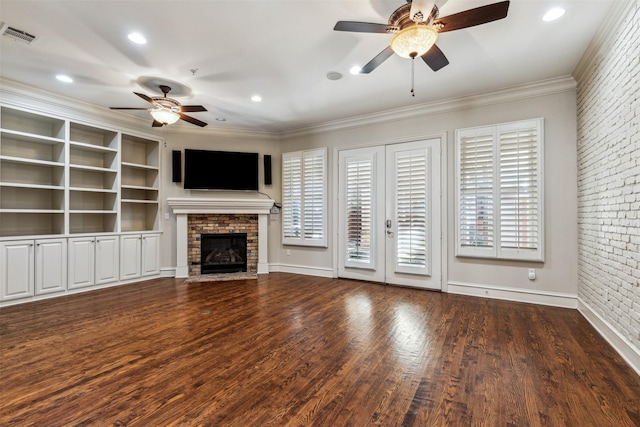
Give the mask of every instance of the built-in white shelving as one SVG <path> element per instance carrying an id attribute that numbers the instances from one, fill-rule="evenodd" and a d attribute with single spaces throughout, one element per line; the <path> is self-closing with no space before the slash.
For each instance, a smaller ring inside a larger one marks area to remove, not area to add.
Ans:
<path id="1" fill-rule="evenodd" d="M 0 306 L 88 290 L 95 286 L 110 286 L 159 274 L 160 202 L 160 141 L 24 109 L 0 104 L 0 272 Z"/>
<path id="2" fill-rule="evenodd" d="M 159 231 L 160 225 L 160 150 L 159 141 L 69 120 L 6 106 L 0 106 L 0 237 L 37 236 Z"/>

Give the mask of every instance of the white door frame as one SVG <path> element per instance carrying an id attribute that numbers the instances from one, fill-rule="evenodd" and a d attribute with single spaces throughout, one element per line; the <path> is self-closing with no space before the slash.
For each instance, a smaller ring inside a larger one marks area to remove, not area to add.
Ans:
<path id="1" fill-rule="evenodd" d="M 332 204 L 331 208 L 332 218 L 337 218 L 328 225 L 332 229 L 333 241 L 332 247 L 333 253 L 333 260 L 332 273 L 334 278 L 338 277 L 339 256 L 338 221 L 339 201 L 338 197 L 339 191 L 339 169 L 338 160 L 340 151 L 361 148 L 368 148 L 393 144 L 404 143 L 436 138 L 440 138 L 440 181 L 441 185 L 440 222 L 440 228 L 442 236 L 440 240 L 441 262 L 441 272 L 442 276 L 441 287 L 441 292 L 448 292 L 448 247 L 449 229 L 447 211 L 453 213 L 453 206 L 449 207 L 449 161 L 448 148 L 454 141 L 449 141 L 447 132 L 440 132 L 431 134 L 402 138 L 344 145 L 333 148 L 332 157 Z"/>

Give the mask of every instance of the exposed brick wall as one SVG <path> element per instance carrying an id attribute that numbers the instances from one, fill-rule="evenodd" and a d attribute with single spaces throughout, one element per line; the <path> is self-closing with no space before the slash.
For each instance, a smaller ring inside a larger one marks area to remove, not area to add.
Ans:
<path id="1" fill-rule="evenodd" d="M 620 16 L 608 27 L 609 35 L 601 38 L 594 52 L 589 50 L 575 73 L 578 84 L 578 222 L 579 255 L 578 288 L 579 297 L 640 351 L 640 24 L 640 2 L 629 0 L 623 6 L 617 5 Z"/>
<path id="2" fill-rule="evenodd" d="M 200 262 L 201 258 L 200 241 L 201 234 L 212 234 L 243 233 L 247 233 L 247 272 L 253 273 L 257 273 L 258 259 L 258 215 L 254 214 L 189 214 L 187 220 L 188 256 L 189 276 L 196 276 L 201 274 Z"/>

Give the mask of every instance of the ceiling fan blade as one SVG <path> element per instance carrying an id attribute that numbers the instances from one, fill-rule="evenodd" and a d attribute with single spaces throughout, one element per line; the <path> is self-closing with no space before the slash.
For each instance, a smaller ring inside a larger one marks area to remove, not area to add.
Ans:
<path id="1" fill-rule="evenodd" d="M 449 64 L 449 61 L 437 45 L 434 44 L 430 50 L 421 57 L 424 61 L 434 72 L 439 70 Z"/>
<path id="2" fill-rule="evenodd" d="M 117 110 L 149 110 L 149 108 L 139 108 L 121 107 L 110 107 L 110 109 Z"/>
<path id="3" fill-rule="evenodd" d="M 156 120 L 154 120 L 152 124 L 152 127 L 160 127 L 164 126 L 164 124 Z"/>
<path id="4" fill-rule="evenodd" d="M 179 113 L 180 118 L 183 120 L 198 126 L 203 127 L 207 126 L 207 123 L 181 113 Z"/>
<path id="5" fill-rule="evenodd" d="M 510 1 L 504 1 L 468 10 L 440 18 L 434 21 L 434 25 L 443 25 L 438 31 L 441 33 L 475 26 L 491 22 L 505 18 L 507 15 Z"/>
<path id="6" fill-rule="evenodd" d="M 154 103 L 153 99 L 146 95 L 141 93 L 135 92 L 133 93 L 135 94 L 146 101 L 153 104 Z"/>
<path id="7" fill-rule="evenodd" d="M 363 32 L 364 33 L 381 33 L 385 34 L 397 28 L 385 24 L 369 23 L 364 22 L 346 21 L 338 21 L 334 27 L 335 32 L 336 31 Z"/>
<path id="8" fill-rule="evenodd" d="M 180 106 L 180 111 L 183 112 L 201 112 L 208 111 L 204 106 L 198 105 L 184 105 Z"/>
<path id="9" fill-rule="evenodd" d="M 363 74 L 367 74 L 374 70 L 380 65 L 387 59 L 394 54 L 394 53 L 390 46 L 386 48 L 370 61 L 365 65 L 361 68 L 360 73 Z"/>

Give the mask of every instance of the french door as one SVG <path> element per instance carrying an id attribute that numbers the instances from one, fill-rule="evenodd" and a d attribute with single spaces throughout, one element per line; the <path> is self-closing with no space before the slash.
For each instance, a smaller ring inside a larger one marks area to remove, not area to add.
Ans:
<path id="1" fill-rule="evenodd" d="M 431 289 L 441 289 L 440 146 L 442 141 L 438 138 L 428 140 L 382 146 L 343 150 L 339 151 L 338 160 L 339 164 L 338 275 L 342 277 Z"/>

